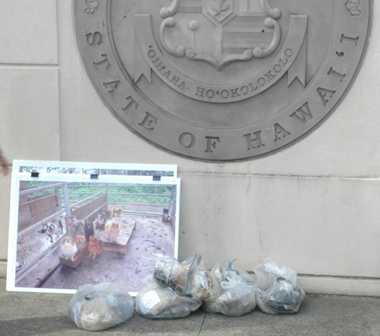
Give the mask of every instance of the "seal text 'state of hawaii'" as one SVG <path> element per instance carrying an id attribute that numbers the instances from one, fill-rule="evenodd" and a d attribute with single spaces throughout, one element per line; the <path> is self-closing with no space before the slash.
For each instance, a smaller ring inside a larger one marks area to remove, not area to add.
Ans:
<path id="1" fill-rule="evenodd" d="M 86 70 L 100 96 L 115 116 L 133 132 L 153 144 L 165 150 L 185 157 L 206 161 L 230 161 L 254 158 L 273 153 L 292 144 L 312 131 L 332 113 L 346 94 L 357 73 L 365 53 L 370 29 L 371 0 L 117 0 L 77 0 L 75 4 L 75 18 L 78 43 Z"/>

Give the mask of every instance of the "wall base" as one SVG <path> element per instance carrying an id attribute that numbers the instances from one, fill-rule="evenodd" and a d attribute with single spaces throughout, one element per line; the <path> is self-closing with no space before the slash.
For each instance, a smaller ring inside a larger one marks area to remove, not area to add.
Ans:
<path id="1" fill-rule="evenodd" d="M 5 261 L 0 261 L 0 279 L 5 278 L 6 278 L 7 264 Z"/>
<path id="2" fill-rule="evenodd" d="M 306 293 L 321 294 L 347 295 L 354 296 L 363 296 L 380 297 L 380 279 L 372 278 L 359 278 L 337 277 L 303 275 L 299 275 L 298 278 Z"/>
<path id="3" fill-rule="evenodd" d="M 298 279 L 307 294 L 313 294 L 343 295 L 352 296 L 359 296 L 380 297 L 380 279 L 339 277 L 304 275 L 298 275 Z M 7 263 L 4 261 L 0 261 L 0 278 L 6 278 Z"/>

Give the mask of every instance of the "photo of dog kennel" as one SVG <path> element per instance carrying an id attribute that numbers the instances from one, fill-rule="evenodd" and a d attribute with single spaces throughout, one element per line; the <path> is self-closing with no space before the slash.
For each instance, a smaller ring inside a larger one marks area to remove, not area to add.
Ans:
<path id="1" fill-rule="evenodd" d="M 80 285 L 107 282 L 117 282 L 132 293 L 138 292 L 145 277 L 153 272 L 156 260 L 163 257 L 172 258 L 177 256 L 179 184 L 147 183 L 61 182 L 57 181 L 35 181 L 19 180 L 18 205 L 17 224 L 17 246 L 15 250 L 14 288 L 28 288 L 62 290 L 76 290 Z"/>

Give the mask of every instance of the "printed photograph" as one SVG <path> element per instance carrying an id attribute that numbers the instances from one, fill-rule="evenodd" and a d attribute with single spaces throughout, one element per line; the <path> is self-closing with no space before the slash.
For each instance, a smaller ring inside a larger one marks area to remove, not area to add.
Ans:
<path id="1" fill-rule="evenodd" d="M 153 273 L 156 260 L 160 257 L 177 257 L 178 240 L 179 183 L 167 184 L 163 182 L 139 183 L 123 183 L 43 181 L 43 176 L 33 180 L 18 180 L 17 213 L 12 217 L 17 219 L 17 244 L 10 258 L 14 258 L 14 289 L 28 288 L 60 290 L 75 290 L 80 286 L 86 284 L 97 284 L 103 282 L 117 282 L 131 293 L 139 292 L 144 277 Z"/>

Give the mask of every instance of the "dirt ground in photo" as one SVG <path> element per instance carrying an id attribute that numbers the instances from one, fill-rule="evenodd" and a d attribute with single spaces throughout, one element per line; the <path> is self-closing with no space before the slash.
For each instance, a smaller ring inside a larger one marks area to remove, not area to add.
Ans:
<path id="1" fill-rule="evenodd" d="M 143 279 L 154 272 L 154 266 L 158 256 L 174 256 L 175 236 L 170 223 L 162 222 L 161 217 L 133 217 L 136 221 L 136 227 L 127 245 L 127 251 L 125 255 L 118 252 L 105 251 L 97 256 L 94 260 L 88 255 L 75 270 L 67 265 L 60 265 L 54 273 L 42 284 L 41 288 L 77 289 L 80 286 L 86 284 L 97 284 L 103 282 L 116 282 L 130 292 L 138 292 L 141 287 Z"/>

